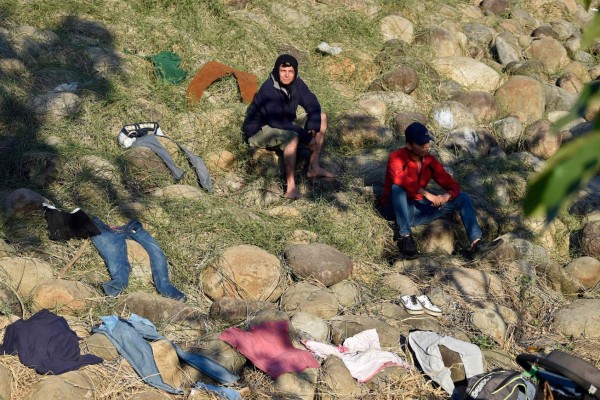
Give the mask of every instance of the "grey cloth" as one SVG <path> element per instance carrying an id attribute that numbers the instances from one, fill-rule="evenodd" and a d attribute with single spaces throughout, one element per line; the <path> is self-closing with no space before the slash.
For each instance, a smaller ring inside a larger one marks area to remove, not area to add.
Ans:
<path id="1" fill-rule="evenodd" d="M 428 375 L 431 379 L 442 387 L 447 393 L 452 394 L 455 387 L 451 377 L 451 372 L 449 368 L 445 366 L 438 346 L 442 345 L 459 354 L 463 363 L 466 379 L 484 372 L 483 363 L 483 356 L 478 346 L 470 343 L 459 340 L 449 336 L 441 336 L 434 332 L 426 331 L 416 331 L 409 334 L 409 344 L 415 355 L 424 373 Z"/>
<path id="2" fill-rule="evenodd" d="M 173 159 L 165 148 L 157 139 L 157 135 L 146 135 L 136 139 L 133 143 L 131 147 L 147 147 L 160 157 L 169 169 L 176 180 L 180 180 L 184 176 L 184 171 L 178 167 Z M 174 140 L 166 136 L 161 136 L 173 142 L 184 152 L 190 163 L 195 169 L 197 175 L 201 186 L 208 191 L 212 191 L 212 185 L 209 172 L 205 164 L 201 158 L 182 146 Z"/>

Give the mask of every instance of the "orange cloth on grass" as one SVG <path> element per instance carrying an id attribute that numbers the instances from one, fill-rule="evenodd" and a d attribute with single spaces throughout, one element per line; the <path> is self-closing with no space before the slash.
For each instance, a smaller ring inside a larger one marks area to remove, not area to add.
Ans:
<path id="1" fill-rule="evenodd" d="M 253 100 L 258 88 L 258 81 L 256 76 L 252 74 L 238 70 L 216 61 L 208 61 L 197 73 L 187 88 L 186 94 L 190 103 L 198 101 L 207 87 L 217 80 L 230 74 L 234 75 L 238 83 L 239 88 L 243 101 L 249 103 Z"/>

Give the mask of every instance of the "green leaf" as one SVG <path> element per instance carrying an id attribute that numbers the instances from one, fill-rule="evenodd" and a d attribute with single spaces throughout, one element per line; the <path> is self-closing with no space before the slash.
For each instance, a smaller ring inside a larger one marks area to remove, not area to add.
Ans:
<path id="1" fill-rule="evenodd" d="M 556 122 L 553 129 L 557 132 L 564 126 L 576 118 L 584 116 L 589 105 L 595 98 L 600 96 L 600 81 L 593 81 L 585 85 L 575 104 L 570 111 L 569 114 L 563 117 Z"/>
<path id="2" fill-rule="evenodd" d="M 597 12 L 592 22 L 586 25 L 584 32 L 581 48 L 585 49 L 594 42 L 594 41 L 600 34 L 600 13 Z"/>
<path id="3" fill-rule="evenodd" d="M 584 187 L 600 168 L 600 129 L 597 129 L 564 145 L 548 162 L 544 170 L 529 183 L 527 192 L 524 202 L 524 211 L 527 216 L 545 216 L 547 222 L 555 218 L 561 209 L 580 189 Z"/>

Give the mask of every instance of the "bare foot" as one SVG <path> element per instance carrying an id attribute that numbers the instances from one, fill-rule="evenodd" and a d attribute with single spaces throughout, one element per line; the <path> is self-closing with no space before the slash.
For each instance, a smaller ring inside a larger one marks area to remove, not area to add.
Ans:
<path id="1" fill-rule="evenodd" d="M 301 198 L 301 195 L 299 191 L 295 188 L 291 189 L 288 189 L 284 195 L 285 198 L 295 200 Z"/>
<path id="2" fill-rule="evenodd" d="M 307 177 L 310 178 L 317 178 L 321 177 L 328 178 L 335 178 L 338 176 L 337 175 L 321 167 L 317 168 L 319 169 L 309 169 L 307 172 Z"/>

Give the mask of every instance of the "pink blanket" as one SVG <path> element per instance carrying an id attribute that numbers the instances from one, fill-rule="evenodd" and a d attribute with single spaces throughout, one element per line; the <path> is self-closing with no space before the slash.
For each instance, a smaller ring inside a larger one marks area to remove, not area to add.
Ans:
<path id="1" fill-rule="evenodd" d="M 307 368 L 319 368 L 320 364 L 309 351 L 294 348 L 290 338 L 288 321 L 270 321 L 250 327 L 248 331 L 233 327 L 226 329 L 218 337 L 235 348 L 255 365 L 274 379 L 287 372 L 299 372 Z"/>

